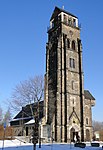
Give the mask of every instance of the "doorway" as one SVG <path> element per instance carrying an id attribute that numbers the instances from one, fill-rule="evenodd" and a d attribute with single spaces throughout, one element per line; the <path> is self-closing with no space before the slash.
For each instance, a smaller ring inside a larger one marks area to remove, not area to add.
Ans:
<path id="1" fill-rule="evenodd" d="M 73 128 L 71 128 L 70 132 L 70 136 L 71 142 L 74 142 L 75 141 L 74 137 L 75 139 L 75 129 Z"/>
<path id="2" fill-rule="evenodd" d="M 80 140 L 79 137 L 77 130 L 76 132 L 74 128 L 71 128 L 70 132 L 70 136 L 71 142 L 75 142 Z"/>

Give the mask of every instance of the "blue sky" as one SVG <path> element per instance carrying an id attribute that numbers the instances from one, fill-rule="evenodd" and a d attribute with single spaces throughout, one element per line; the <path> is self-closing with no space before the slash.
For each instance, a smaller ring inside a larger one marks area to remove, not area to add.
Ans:
<path id="1" fill-rule="evenodd" d="M 49 25 L 49 20 L 55 7 L 56 6 L 60 7 L 64 6 L 64 9 L 72 13 L 78 17 L 82 27 L 81 32 L 81 36 L 83 47 L 83 57 L 84 79 L 84 83 L 85 89 L 89 89 L 90 91 L 96 99 L 96 105 L 93 109 L 93 119 L 96 120 L 103 121 L 103 110 L 102 112 L 103 104 L 103 97 L 102 93 L 103 87 L 103 72 L 102 68 L 103 62 L 103 49 L 102 45 L 103 41 L 103 0 L 61 0 L 4 0 L 0 0 L 0 103 L 2 108 L 6 109 L 6 103 L 11 96 L 13 89 L 20 81 L 27 79 L 32 76 L 44 74 L 45 72 L 45 54 L 46 50 L 45 50 L 47 39 L 47 28 Z"/>

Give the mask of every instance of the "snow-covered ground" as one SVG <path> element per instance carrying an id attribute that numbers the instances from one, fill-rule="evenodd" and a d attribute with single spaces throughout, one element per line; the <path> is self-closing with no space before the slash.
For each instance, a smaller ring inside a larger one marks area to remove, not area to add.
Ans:
<path id="1" fill-rule="evenodd" d="M 21 142 L 18 140 L 5 140 L 3 144 L 3 142 L 1 139 L 0 144 L 0 150 L 33 150 L 33 145 L 31 143 L 27 143 Z M 48 144 L 42 144 L 40 149 L 37 143 L 36 150 L 71 150 L 69 149 L 74 150 L 79 150 L 83 149 L 81 148 L 76 147 L 76 149 L 73 144 L 53 144 L 55 143 L 51 144 L 52 143 Z M 87 143 L 85 149 L 86 150 L 101 150 L 102 148 L 102 143 L 100 147 L 91 147 L 90 144 Z M 4 148 L 3 146 L 4 144 Z"/>

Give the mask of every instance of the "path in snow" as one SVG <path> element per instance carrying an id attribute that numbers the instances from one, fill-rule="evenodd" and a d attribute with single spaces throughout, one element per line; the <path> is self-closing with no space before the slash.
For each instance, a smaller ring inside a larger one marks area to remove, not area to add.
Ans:
<path id="1" fill-rule="evenodd" d="M 28 150 L 33 150 L 33 145 L 29 143 L 24 143 L 17 140 L 10 140 L 12 141 L 5 140 L 4 143 L 4 148 L 2 149 L 3 143 L 3 141 L 0 141 L 0 150 Z M 38 146 L 38 145 L 37 143 L 36 150 L 82 150 L 82 148 L 74 147 L 73 145 L 67 144 L 42 144 L 40 149 Z M 102 150 L 102 147 L 96 147 L 86 146 L 84 150 Z"/>

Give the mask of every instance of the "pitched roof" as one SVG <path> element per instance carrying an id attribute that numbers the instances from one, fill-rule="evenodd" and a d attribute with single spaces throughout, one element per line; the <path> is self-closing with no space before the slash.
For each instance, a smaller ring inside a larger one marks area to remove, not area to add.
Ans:
<path id="1" fill-rule="evenodd" d="M 60 13 L 63 12 L 76 18 L 79 18 L 77 17 L 76 16 L 72 14 L 67 11 L 66 11 L 63 9 L 56 7 L 55 8 L 51 17 L 50 21 L 54 18 Z"/>
<path id="2" fill-rule="evenodd" d="M 95 100 L 95 99 L 92 95 L 88 90 L 84 90 L 84 95 L 85 99 L 88 99 Z"/>
<path id="3" fill-rule="evenodd" d="M 31 116 L 32 118 L 32 114 L 31 109 L 29 104 L 24 107 L 22 107 L 22 110 L 13 118 L 15 119 L 22 118 L 26 118 Z M 43 116 L 43 109 L 44 101 L 40 101 L 39 104 L 40 112 L 39 110 L 40 114 L 40 118 L 44 117 Z M 38 102 L 36 102 L 32 104 L 31 105 L 33 112 L 36 112 L 37 110 L 37 108 Z"/>

